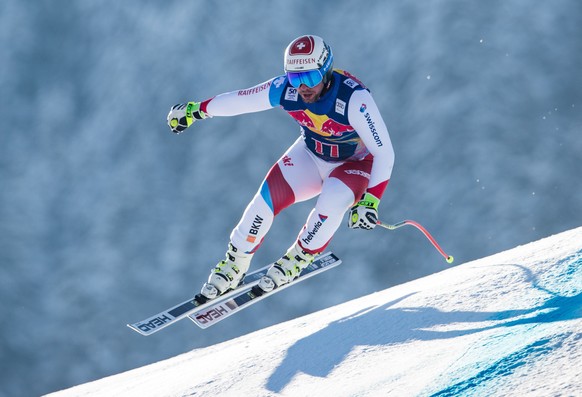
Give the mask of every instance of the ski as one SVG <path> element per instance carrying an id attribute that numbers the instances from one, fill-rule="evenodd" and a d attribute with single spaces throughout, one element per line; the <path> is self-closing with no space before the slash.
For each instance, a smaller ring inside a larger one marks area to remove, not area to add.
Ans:
<path id="1" fill-rule="evenodd" d="M 246 275 L 239 287 L 220 296 L 215 299 L 202 304 L 195 300 L 194 297 L 179 304 L 145 319 L 131 324 L 127 324 L 128 327 L 142 335 L 147 336 L 151 335 L 163 329 L 192 314 L 203 312 L 207 312 L 211 310 L 222 302 L 228 301 L 232 298 L 241 295 L 241 293 L 249 291 L 260 282 L 261 277 L 265 276 L 270 264 L 269 264 Z M 340 264 L 342 262 L 333 253 L 329 252 L 318 257 L 311 265 L 304 269 L 300 277 L 291 283 L 272 291 L 269 295 L 274 292 L 305 278 L 304 275 L 321 272 L 321 268 L 329 268 Z"/>
<path id="2" fill-rule="evenodd" d="M 149 336 L 165 328 L 186 317 L 193 312 L 212 306 L 218 302 L 229 298 L 235 295 L 242 289 L 256 285 L 259 281 L 266 273 L 270 265 L 267 265 L 246 275 L 242 282 L 237 289 L 233 290 L 222 295 L 215 299 L 202 304 L 192 298 L 179 304 L 136 323 L 127 324 L 128 327 L 144 336 Z"/>
<path id="3" fill-rule="evenodd" d="M 210 305 L 204 305 L 192 311 L 188 316 L 191 320 L 201 328 L 205 329 L 250 306 L 265 298 L 283 290 L 290 286 L 337 266 L 343 262 L 334 254 L 329 252 L 320 256 L 302 271 L 299 277 L 289 283 L 274 289 L 268 293 L 263 291 L 257 286 L 258 282 L 251 285 L 246 285 L 241 288 L 237 288 L 231 296 L 218 300 L 213 300 Z"/>

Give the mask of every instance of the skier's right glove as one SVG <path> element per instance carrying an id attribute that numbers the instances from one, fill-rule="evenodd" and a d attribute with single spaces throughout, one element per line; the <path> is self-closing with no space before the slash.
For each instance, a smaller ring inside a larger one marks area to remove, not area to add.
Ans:
<path id="1" fill-rule="evenodd" d="M 194 121 L 204 119 L 208 117 L 208 115 L 200 109 L 200 102 L 187 102 L 189 103 L 173 105 L 167 117 L 167 123 L 173 133 L 180 133 L 192 125 Z"/>

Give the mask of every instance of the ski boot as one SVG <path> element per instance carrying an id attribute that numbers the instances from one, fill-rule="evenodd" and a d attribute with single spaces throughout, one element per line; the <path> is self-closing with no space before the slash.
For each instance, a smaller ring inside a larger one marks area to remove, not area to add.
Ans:
<path id="1" fill-rule="evenodd" d="M 313 262 L 315 256 L 303 250 L 298 243 L 295 243 L 282 258 L 273 263 L 273 264 L 268 270 L 266 276 L 262 277 L 258 284 L 259 288 L 265 292 L 271 292 L 274 288 L 288 283 L 298 277 L 303 269 Z"/>
<path id="2" fill-rule="evenodd" d="M 209 300 L 213 299 L 222 294 L 237 287 L 243 279 L 250 265 L 253 254 L 249 254 L 241 252 L 229 242 L 229 247 L 226 253 L 226 258 L 218 263 L 212 270 L 207 282 L 203 286 L 200 293 L 195 297 L 200 303 L 204 303 Z"/>

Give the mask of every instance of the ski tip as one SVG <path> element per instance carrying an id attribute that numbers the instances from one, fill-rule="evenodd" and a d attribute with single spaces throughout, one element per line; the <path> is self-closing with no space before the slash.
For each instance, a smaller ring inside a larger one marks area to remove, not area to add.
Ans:
<path id="1" fill-rule="evenodd" d="M 129 328 L 134 331 L 140 334 L 140 335 L 147 336 L 151 335 L 151 333 L 145 332 L 139 328 L 136 324 L 126 324 L 128 328 Z"/>

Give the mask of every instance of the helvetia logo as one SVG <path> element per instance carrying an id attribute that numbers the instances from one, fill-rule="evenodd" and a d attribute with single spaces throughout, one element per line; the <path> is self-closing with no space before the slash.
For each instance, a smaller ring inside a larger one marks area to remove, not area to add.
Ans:
<path id="1" fill-rule="evenodd" d="M 308 232 L 307 236 L 301 240 L 306 244 L 308 244 L 312 241 L 316 234 L 323 225 L 323 223 L 327 218 L 328 217 L 320 214 L 319 213 L 319 217 L 320 221 L 316 222 L 314 225 L 312 230 Z"/>

